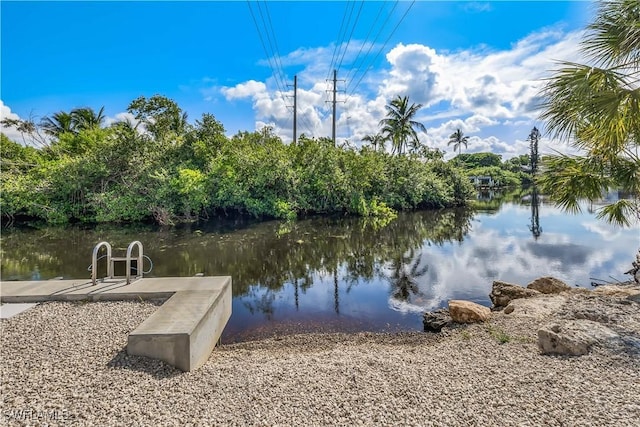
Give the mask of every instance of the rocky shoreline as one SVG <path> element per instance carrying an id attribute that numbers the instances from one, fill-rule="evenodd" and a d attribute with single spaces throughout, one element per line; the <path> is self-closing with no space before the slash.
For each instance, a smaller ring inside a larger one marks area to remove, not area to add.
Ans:
<path id="1" fill-rule="evenodd" d="M 541 277 L 531 282 L 525 287 L 500 281 L 494 281 L 490 295 L 493 306 L 491 310 L 483 306 L 467 301 L 449 301 L 449 308 L 425 313 L 423 321 L 425 332 L 440 332 L 443 328 L 462 324 L 486 322 L 492 317 L 502 317 L 501 321 L 506 322 L 512 319 L 528 320 L 529 328 L 536 331 L 538 347 L 542 354 L 576 356 L 587 354 L 592 346 L 597 345 L 640 355 L 640 286 L 631 281 L 625 284 L 601 286 L 592 291 L 584 288 L 573 288 L 560 280 L 552 277 Z"/>
<path id="2" fill-rule="evenodd" d="M 640 288 L 615 286 L 590 290 L 574 289 L 510 300 L 504 308 L 490 311 L 488 320 L 478 323 L 451 323 L 438 334 L 420 332 L 393 334 L 308 334 L 219 346 L 201 369 L 186 374 L 158 361 L 127 355 L 125 348 L 128 333 L 158 308 L 157 302 L 45 303 L 2 323 L 2 422 L 9 425 L 195 425 L 210 426 L 257 425 L 326 426 L 330 425 L 507 426 L 636 426 L 640 415 L 640 355 L 636 346 L 640 331 Z M 561 324 L 560 331 L 571 330 L 571 322 L 591 322 L 586 330 L 575 328 L 577 336 L 588 336 L 601 327 L 612 333 L 589 344 L 587 353 L 579 356 L 545 355 L 539 348 L 539 331 L 548 325 Z"/>

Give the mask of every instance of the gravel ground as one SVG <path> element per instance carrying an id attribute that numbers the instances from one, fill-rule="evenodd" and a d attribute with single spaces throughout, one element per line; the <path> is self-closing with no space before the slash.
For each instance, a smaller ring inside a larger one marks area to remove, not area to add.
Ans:
<path id="1" fill-rule="evenodd" d="M 597 347 L 587 356 L 571 358 L 539 355 L 535 338 L 536 330 L 530 319 L 507 319 L 501 314 L 489 323 L 453 329 L 439 336 L 422 333 L 386 334 L 310 334 L 221 346 L 215 350 L 207 364 L 195 372 L 183 373 L 161 362 L 126 355 L 127 334 L 157 309 L 157 303 L 107 302 L 101 303 L 46 303 L 1 323 L 2 423 L 10 425 L 134 425 L 175 426 L 196 425 L 281 425 L 304 426 L 346 425 L 539 426 L 640 426 L 640 356 Z"/>

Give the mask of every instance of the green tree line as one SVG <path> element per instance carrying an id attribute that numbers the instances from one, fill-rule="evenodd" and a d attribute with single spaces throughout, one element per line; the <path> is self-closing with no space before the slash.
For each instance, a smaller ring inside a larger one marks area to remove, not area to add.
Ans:
<path id="1" fill-rule="evenodd" d="M 27 121 L 3 120 L 4 125 L 14 125 L 42 144 L 38 149 L 23 145 L 1 135 L 2 175 L 0 179 L 0 202 L 4 218 L 37 218 L 51 223 L 80 222 L 133 222 L 153 220 L 162 225 L 221 214 L 246 214 L 254 216 L 292 219 L 299 215 L 321 213 L 340 213 L 364 216 L 390 215 L 395 210 L 464 206 L 472 191 L 467 178 L 454 167 L 437 158 L 428 158 L 421 154 L 393 155 L 366 147 L 358 151 L 334 146 L 330 139 L 300 137 L 296 144 L 286 144 L 268 128 L 254 132 L 242 132 L 227 138 L 223 125 L 212 115 L 206 113 L 192 124 L 174 101 L 159 95 L 148 98 L 140 97 L 129 104 L 128 111 L 135 117 L 135 121 L 120 121 L 105 127 L 103 112 L 85 108 L 55 114 L 36 125 Z"/>

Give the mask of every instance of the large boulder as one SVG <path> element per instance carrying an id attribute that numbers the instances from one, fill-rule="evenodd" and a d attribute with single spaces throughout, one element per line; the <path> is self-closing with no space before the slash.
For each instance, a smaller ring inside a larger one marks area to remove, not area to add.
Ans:
<path id="1" fill-rule="evenodd" d="M 446 309 L 440 309 L 433 312 L 428 312 L 424 313 L 423 318 L 423 324 L 425 332 L 434 332 L 436 333 L 441 332 L 442 328 L 448 326 L 452 323 L 452 320 L 448 310 Z"/>
<path id="2" fill-rule="evenodd" d="M 549 296 L 527 299 L 516 299 L 511 301 L 504 310 L 504 314 L 512 314 L 519 317 L 537 318 L 541 319 L 555 314 L 561 311 L 568 299 L 566 296 L 558 295 L 547 295 Z"/>
<path id="3" fill-rule="evenodd" d="M 538 332 L 538 344 L 540 351 L 544 354 L 550 354 L 576 356 L 587 354 L 593 344 L 616 339 L 620 337 L 610 329 L 600 323 L 587 320 L 570 320 L 566 321 L 561 321 L 543 326 Z"/>
<path id="4" fill-rule="evenodd" d="M 453 321 L 457 323 L 471 323 L 484 322 L 488 320 L 491 314 L 490 308 L 468 301 L 460 300 L 451 300 L 448 302 L 449 308 L 449 313 Z"/>
<path id="5" fill-rule="evenodd" d="M 540 292 L 532 289 L 528 289 L 520 286 L 500 281 L 494 281 L 493 284 L 492 290 L 489 296 L 495 308 L 506 307 L 509 303 L 509 302 L 515 299 L 532 297 L 540 294 Z"/>
<path id="6" fill-rule="evenodd" d="M 536 279 L 527 285 L 527 289 L 532 289 L 540 292 L 546 294 L 555 294 L 563 292 L 570 291 L 571 287 L 562 281 L 553 277 L 542 277 L 537 279 Z"/>

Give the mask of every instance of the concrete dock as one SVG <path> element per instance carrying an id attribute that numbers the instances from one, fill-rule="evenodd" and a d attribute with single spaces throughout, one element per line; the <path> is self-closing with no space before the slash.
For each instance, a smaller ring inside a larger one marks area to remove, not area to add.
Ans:
<path id="1" fill-rule="evenodd" d="M 129 354 L 149 357 L 162 360 L 184 371 L 192 371 L 206 362 L 231 315 L 232 281 L 230 276 L 141 278 L 127 285 L 125 280 L 111 279 L 98 282 L 95 286 L 90 280 L 9 281 L 2 282 L 0 286 L 0 302 L 5 303 L 33 303 L 51 301 L 74 301 L 85 300 L 96 301 L 107 300 L 168 299 L 158 310 L 129 335 L 127 349 Z"/>

